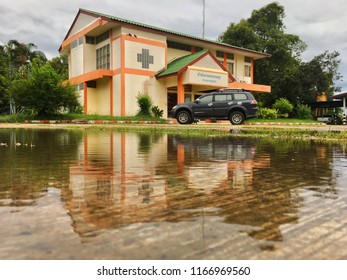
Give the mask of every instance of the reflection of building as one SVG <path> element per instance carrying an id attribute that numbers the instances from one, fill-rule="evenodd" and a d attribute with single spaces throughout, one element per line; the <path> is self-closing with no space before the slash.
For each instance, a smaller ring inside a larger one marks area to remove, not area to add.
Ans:
<path id="1" fill-rule="evenodd" d="M 189 186 L 193 188 L 209 190 L 219 187 L 226 189 L 251 189 L 253 182 L 253 171 L 257 168 L 265 168 L 269 167 L 270 161 L 270 157 L 255 157 L 256 153 L 256 149 L 255 145 L 248 146 L 244 144 L 233 141 L 229 142 L 225 139 L 205 139 L 193 138 L 188 141 L 183 138 L 177 137 L 174 140 L 177 151 L 177 162 L 181 165 L 180 169 L 182 173 L 185 173 Z M 183 166 L 185 161 L 186 167 Z"/>
<path id="2" fill-rule="evenodd" d="M 136 134 L 124 134 L 112 133 L 108 135 L 91 133 L 86 136 L 80 148 L 80 165 L 70 166 L 70 181 L 71 199 L 67 205 L 75 224 L 76 231 L 83 235 L 98 228 L 116 227 L 135 222 L 144 222 L 149 220 L 149 212 L 156 213 L 157 209 L 166 209 L 165 192 L 166 183 L 163 179 L 155 178 L 155 166 L 161 164 L 160 154 L 166 152 L 165 136 L 153 139 L 156 144 L 156 151 L 151 151 L 147 143 L 141 143 L 141 137 Z M 144 154 L 142 149 L 147 150 Z"/>
<path id="3" fill-rule="evenodd" d="M 229 45 L 184 34 L 91 11 L 80 9 L 60 48 L 60 52 L 68 54 L 69 60 L 70 82 L 78 85 L 85 113 L 93 113 L 107 115 L 135 115 L 138 109 L 136 105 L 136 96 L 140 93 L 149 94 L 165 115 L 175 104 L 190 100 L 206 91 L 227 87 L 242 88 L 253 91 L 270 92 L 270 86 L 254 84 L 254 62 L 259 59 L 269 57 L 269 55 L 255 51 Z"/>
<path id="4" fill-rule="evenodd" d="M 270 162 L 268 157 L 257 158 L 255 146 L 232 142 L 227 143 L 222 139 L 201 140 L 197 139 L 186 140 L 182 138 L 164 135 L 160 136 L 117 133 L 88 133 L 81 143 L 79 164 L 70 167 L 70 198 L 67 198 L 67 207 L 74 222 L 74 228 L 83 238 L 103 228 L 118 227 L 130 224 L 145 222 L 176 221 L 193 219 L 202 208 L 215 208 L 226 217 L 235 215 L 246 223 L 247 219 L 243 214 L 254 216 L 256 214 L 243 210 L 242 215 L 237 215 L 236 211 L 247 209 L 248 197 L 252 200 L 259 199 L 252 189 L 254 169 L 267 168 Z M 241 198 L 245 199 L 245 203 L 235 209 L 229 206 Z M 206 215 L 217 215 L 213 212 Z"/>
<path id="5" fill-rule="evenodd" d="M 300 156 L 300 160 L 308 161 L 308 163 L 299 163 L 295 157 L 300 155 L 295 151 L 291 157 L 275 157 L 270 159 L 270 155 L 277 151 L 259 151 L 259 146 L 255 140 L 211 137 L 207 138 L 198 138 L 162 135 L 152 135 L 129 133 L 101 132 L 87 132 L 79 150 L 80 156 L 78 164 L 70 167 L 70 191 L 64 194 L 67 209 L 72 218 L 75 231 L 86 241 L 104 229 L 115 228 L 136 224 L 149 222 L 153 223 L 190 221 L 209 216 L 220 217 L 224 223 L 240 225 L 251 238 L 280 242 L 283 238 L 280 228 L 283 224 L 296 223 L 298 219 L 297 213 L 303 200 L 296 190 L 298 186 L 303 186 L 298 174 L 304 174 L 306 183 L 312 186 L 317 185 L 317 191 L 321 188 L 322 182 L 317 180 L 317 171 L 329 178 L 331 171 L 316 169 L 330 163 L 321 144 L 312 149 L 303 149 L 308 158 Z M 290 183 L 282 180 L 280 175 L 283 171 L 283 166 L 288 170 L 287 179 Z M 288 147 L 278 146 L 278 148 L 288 151 Z M 311 171 L 301 170 L 305 165 Z"/>

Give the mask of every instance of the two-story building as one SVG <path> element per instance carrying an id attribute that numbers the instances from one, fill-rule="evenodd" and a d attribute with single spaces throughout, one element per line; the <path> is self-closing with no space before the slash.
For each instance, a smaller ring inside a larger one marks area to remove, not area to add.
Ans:
<path id="1" fill-rule="evenodd" d="M 241 88 L 252 91 L 270 92 L 270 86 L 254 84 L 254 60 L 269 57 L 267 54 L 164 29 L 87 10 L 80 8 L 60 48 L 60 52 L 68 54 L 69 60 L 69 82 L 77 84 L 85 114 L 95 114 L 117 116 L 129 116 L 134 115 L 138 112 L 137 99 L 138 94 L 146 94 L 150 95 L 154 104 L 164 111 L 165 117 L 175 104 L 190 101 L 206 92 L 222 88 Z"/>

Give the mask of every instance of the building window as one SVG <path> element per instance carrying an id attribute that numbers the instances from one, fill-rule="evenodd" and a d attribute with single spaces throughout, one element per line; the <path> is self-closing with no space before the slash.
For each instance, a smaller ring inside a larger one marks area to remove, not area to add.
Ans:
<path id="1" fill-rule="evenodd" d="M 71 49 L 83 44 L 83 37 L 80 37 L 74 41 L 70 44 Z"/>
<path id="2" fill-rule="evenodd" d="M 93 44 L 94 46 L 95 42 L 95 37 L 90 36 L 86 36 L 86 43 L 89 44 Z"/>
<path id="3" fill-rule="evenodd" d="M 251 57 L 246 57 L 248 56 L 244 57 L 244 62 L 249 63 L 251 63 L 251 59 L 252 61 Z"/>
<path id="4" fill-rule="evenodd" d="M 220 51 L 217 51 L 216 54 L 216 56 L 220 58 L 224 58 L 224 52 Z"/>
<path id="5" fill-rule="evenodd" d="M 179 49 L 177 50 L 182 50 L 186 51 L 191 52 L 192 48 L 191 45 L 188 45 L 176 42 L 171 41 L 167 41 L 167 44 L 168 48 Z"/>
<path id="6" fill-rule="evenodd" d="M 76 48 L 78 44 L 78 41 L 77 40 L 73 41 L 70 45 L 71 49 Z"/>
<path id="7" fill-rule="evenodd" d="M 106 32 L 96 37 L 95 42 L 96 40 L 96 44 L 98 44 L 108 39 L 109 39 L 109 31 L 106 31 Z"/>
<path id="8" fill-rule="evenodd" d="M 83 44 L 83 37 L 80 37 L 74 41 L 70 44 L 71 49 Z"/>
<path id="9" fill-rule="evenodd" d="M 96 68 L 99 69 L 110 69 L 110 44 L 108 44 L 96 50 Z"/>
<path id="10" fill-rule="evenodd" d="M 251 66 L 247 65 L 245 65 L 244 70 L 245 68 L 245 73 L 243 74 L 247 77 L 251 77 Z"/>
<path id="11" fill-rule="evenodd" d="M 225 53 L 221 51 L 217 51 L 216 54 L 216 56 L 220 58 L 224 58 L 224 54 L 226 54 L 226 58 L 230 60 L 234 60 L 234 54 L 230 53 Z"/>
<path id="12" fill-rule="evenodd" d="M 227 54 L 226 53 L 227 59 L 232 60 L 234 60 L 234 54 L 232 53 L 228 53 Z"/>
<path id="13" fill-rule="evenodd" d="M 234 63 L 231 62 L 227 62 L 226 68 L 228 72 L 232 74 L 233 76 L 234 72 Z"/>
<path id="14" fill-rule="evenodd" d="M 234 63 L 230 62 L 227 62 L 226 65 L 226 70 L 233 75 L 234 73 Z M 222 66 L 224 66 L 224 61 L 219 61 Z"/>

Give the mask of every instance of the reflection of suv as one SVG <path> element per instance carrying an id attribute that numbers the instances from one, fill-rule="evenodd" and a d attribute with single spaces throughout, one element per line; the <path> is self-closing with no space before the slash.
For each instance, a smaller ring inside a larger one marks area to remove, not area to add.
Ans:
<path id="1" fill-rule="evenodd" d="M 257 102 L 251 93 L 241 90 L 235 90 L 225 89 L 224 91 L 208 93 L 198 98 L 193 102 L 179 104 L 173 107 L 171 112 L 171 116 L 176 119 L 181 124 L 191 124 L 194 120 L 205 119 L 225 120 L 229 119 L 232 124 L 238 125 L 243 123 L 245 119 L 255 117 L 258 109 Z"/>

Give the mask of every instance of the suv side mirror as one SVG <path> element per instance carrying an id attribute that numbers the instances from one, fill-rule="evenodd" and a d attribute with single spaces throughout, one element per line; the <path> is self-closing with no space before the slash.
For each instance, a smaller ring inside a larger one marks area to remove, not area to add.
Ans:
<path id="1" fill-rule="evenodd" d="M 196 104 L 200 104 L 201 101 L 198 99 L 197 99 L 193 102 Z"/>

